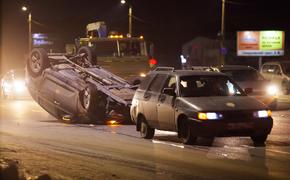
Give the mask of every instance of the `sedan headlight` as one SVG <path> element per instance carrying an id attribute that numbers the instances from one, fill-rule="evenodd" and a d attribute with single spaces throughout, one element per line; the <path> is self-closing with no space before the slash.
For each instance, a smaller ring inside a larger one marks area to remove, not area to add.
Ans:
<path id="1" fill-rule="evenodd" d="M 267 88 L 267 94 L 270 95 L 274 95 L 272 96 L 277 95 L 278 91 L 278 87 L 275 85 L 269 85 Z"/>
<path id="2" fill-rule="evenodd" d="M 273 113 L 269 110 L 259 110 L 261 111 L 257 111 L 253 113 L 253 116 L 257 118 L 266 118 L 271 116 L 272 114 Z"/>
<path id="3" fill-rule="evenodd" d="M 212 112 L 199 112 L 198 115 L 198 119 L 203 120 L 216 120 L 224 118 L 222 117 L 224 116 L 220 113 Z"/>

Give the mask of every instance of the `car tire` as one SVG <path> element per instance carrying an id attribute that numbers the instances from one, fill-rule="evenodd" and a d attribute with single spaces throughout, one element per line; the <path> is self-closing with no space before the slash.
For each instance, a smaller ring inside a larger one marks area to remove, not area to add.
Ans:
<path id="1" fill-rule="evenodd" d="M 83 46 L 79 48 L 77 52 L 77 54 L 81 54 L 84 53 L 84 57 L 82 58 L 84 58 L 93 65 L 94 65 L 98 64 L 96 62 L 96 53 L 94 49 L 86 46 Z"/>
<path id="2" fill-rule="evenodd" d="M 82 105 L 86 111 L 87 115 L 88 119 L 89 117 L 90 122 L 97 123 L 97 122 L 104 123 L 106 115 L 106 101 L 99 91 L 91 84 L 88 84 L 88 85 L 83 92 L 81 96 L 81 101 Z"/>
<path id="3" fill-rule="evenodd" d="M 195 136 L 193 136 L 191 128 L 188 124 L 188 120 L 187 119 L 183 119 L 180 124 L 180 125 L 179 129 L 180 128 L 179 132 L 181 133 L 180 136 L 181 139 L 183 144 L 191 145 L 195 143 L 197 139 L 197 137 Z"/>
<path id="4" fill-rule="evenodd" d="M 150 127 L 146 121 L 145 118 L 143 118 L 141 119 L 140 130 L 140 134 L 142 138 L 147 139 L 151 139 L 153 138 L 155 133 L 155 129 Z"/>
<path id="5" fill-rule="evenodd" d="M 32 50 L 28 59 L 27 66 L 28 73 L 33 77 L 36 77 L 42 74 L 43 70 L 49 67 L 49 60 L 47 54 L 47 52 L 42 48 L 36 48 Z"/>
<path id="6" fill-rule="evenodd" d="M 268 134 L 267 136 L 267 134 L 264 134 L 260 135 L 255 135 L 251 136 L 251 138 L 254 144 L 257 145 L 264 145 L 264 144 L 267 139 Z"/>

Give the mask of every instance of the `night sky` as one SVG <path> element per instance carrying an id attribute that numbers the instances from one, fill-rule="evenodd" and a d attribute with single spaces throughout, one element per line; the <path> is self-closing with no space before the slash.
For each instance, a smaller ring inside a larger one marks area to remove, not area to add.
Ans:
<path id="1" fill-rule="evenodd" d="M 23 4 L 29 5 L 32 13 L 32 19 L 41 24 L 33 24 L 32 29 L 33 32 L 53 33 L 59 34 L 64 42 L 72 42 L 75 38 L 84 36 L 86 24 L 100 20 L 105 21 L 109 30 L 115 30 L 120 32 L 126 34 L 128 30 L 128 6 L 121 5 L 119 0 L 25 0 L 2 0 L 1 29 L 1 67 L 2 71 L 24 65 L 24 58 L 27 50 L 28 32 L 27 15 L 20 11 Z M 169 65 L 176 64 L 183 44 L 198 36 L 204 36 L 212 38 L 216 38 L 220 30 L 221 8 L 221 0 L 132 0 L 133 8 L 133 15 L 139 18 L 133 21 L 133 35 L 144 35 L 145 39 L 152 41 L 155 45 L 155 51 L 158 57 L 160 57 L 164 65 Z M 289 48 L 290 20 L 289 6 L 286 1 L 278 0 L 265 2 L 267 0 L 227 0 L 225 18 L 225 29 L 227 38 L 234 38 L 235 34 L 237 30 L 284 30 L 286 33 L 286 44 Z"/>

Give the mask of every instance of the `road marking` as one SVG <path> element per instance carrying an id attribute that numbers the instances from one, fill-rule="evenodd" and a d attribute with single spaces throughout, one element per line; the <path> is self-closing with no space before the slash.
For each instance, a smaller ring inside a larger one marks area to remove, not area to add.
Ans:
<path id="1" fill-rule="evenodd" d="M 288 152 L 276 150 L 269 149 L 265 149 L 265 150 L 270 152 L 283 154 L 290 155 L 290 153 Z M 254 148 L 256 147 L 245 145 L 241 145 L 244 147 L 253 149 Z"/>
<path id="2" fill-rule="evenodd" d="M 266 149 L 266 151 L 274 152 L 275 153 L 279 153 L 283 154 L 290 155 L 290 153 L 288 152 L 281 151 L 277 150 Z"/>
<path id="3" fill-rule="evenodd" d="M 152 140 L 153 143 L 158 144 L 170 145 L 171 146 L 181 148 L 183 149 L 184 147 L 185 146 L 181 145 L 170 143 L 165 142 L 156 140 Z"/>

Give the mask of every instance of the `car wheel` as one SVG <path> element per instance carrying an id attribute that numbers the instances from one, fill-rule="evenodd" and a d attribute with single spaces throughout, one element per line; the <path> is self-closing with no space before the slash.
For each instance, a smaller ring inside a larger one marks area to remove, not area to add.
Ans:
<path id="1" fill-rule="evenodd" d="M 83 46 L 79 48 L 77 52 L 79 54 L 80 54 L 84 53 L 84 57 L 83 58 L 87 61 L 91 63 L 92 65 L 96 65 L 96 53 L 94 49 L 86 46 Z"/>
<path id="2" fill-rule="evenodd" d="M 257 135 L 251 136 L 251 138 L 255 145 L 259 145 L 262 144 L 263 145 L 267 139 L 268 134 L 267 136 L 267 134 L 262 134 L 264 135 Z"/>
<path id="3" fill-rule="evenodd" d="M 92 84 L 88 84 L 88 85 L 83 92 L 81 96 L 81 101 L 82 105 L 86 111 L 87 113 L 87 115 L 91 122 L 95 123 L 98 122 L 103 122 L 105 121 L 106 113 L 106 100 L 102 97 L 100 93 Z"/>
<path id="4" fill-rule="evenodd" d="M 189 127 L 187 119 L 183 119 L 181 123 L 179 129 L 180 127 L 180 131 L 181 135 L 180 136 L 183 144 L 191 145 L 195 143 L 197 139 L 197 137 L 192 135 L 192 131 L 190 125 Z"/>
<path id="5" fill-rule="evenodd" d="M 36 77 L 40 75 L 41 75 L 42 71 L 47 68 L 49 67 L 49 60 L 47 54 L 47 53 L 44 49 L 40 48 L 36 48 L 31 51 L 30 56 L 28 59 L 27 65 L 27 69 L 29 73 L 32 77 Z"/>
<path id="6" fill-rule="evenodd" d="M 150 127 L 146 121 L 145 118 L 142 118 L 141 122 L 140 133 L 141 137 L 145 139 L 152 139 L 154 137 L 155 129 Z"/>

